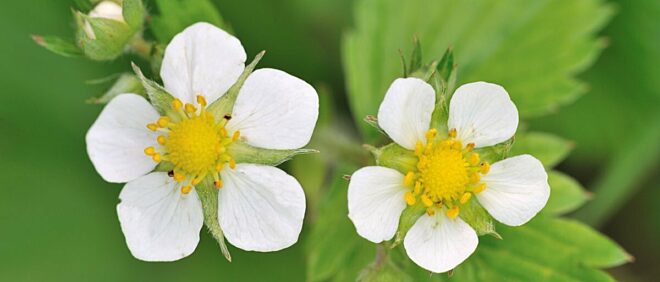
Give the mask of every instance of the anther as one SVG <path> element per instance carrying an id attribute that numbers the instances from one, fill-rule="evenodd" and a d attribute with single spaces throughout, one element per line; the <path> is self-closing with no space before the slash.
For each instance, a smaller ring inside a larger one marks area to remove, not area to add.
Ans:
<path id="1" fill-rule="evenodd" d="M 428 141 L 429 139 L 429 141 L 434 138 L 437 134 L 437 129 L 433 128 L 432 128 L 428 130 L 425 136 Z"/>
<path id="2" fill-rule="evenodd" d="M 216 180 L 218 181 L 214 181 L 214 186 L 218 189 L 222 188 L 223 187 L 223 183 L 222 180 Z"/>
<path id="3" fill-rule="evenodd" d="M 475 147 L 475 143 L 468 143 L 466 147 L 466 149 L 468 152 L 473 150 Z"/>
<path id="4" fill-rule="evenodd" d="M 158 126 L 162 128 L 167 126 L 168 125 L 170 121 L 169 117 L 165 116 L 163 116 L 159 118 L 156 123 Z"/>
<path id="5" fill-rule="evenodd" d="M 431 200 L 428 196 L 424 194 L 424 195 L 421 196 L 421 200 L 424 205 L 424 206 L 429 207 L 433 206 L 433 202 Z"/>
<path id="6" fill-rule="evenodd" d="M 481 174 L 487 174 L 489 172 L 490 168 L 490 164 L 487 162 L 483 162 L 481 165 L 481 166 L 480 170 Z"/>
<path id="7" fill-rule="evenodd" d="M 220 133 L 222 137 L 227 137 L 228 135 L 226 128 L 225 129 L 224 127 L 220 129 Z"/>
<path id="8" fill-rule="evenodd" d="M 428 216 L 432 216 L 435 215 L 435 210 L 431 208 L 427 208 L 426 212 Z"/>
<path id="9" fill-rule="evenodd" d="M 157 137 L 157 141 L 160 145 L 164 145 L 165 144 L 167 139 L 166 138 L 165 136 L 161 135 Z"/>
<path id="10" fill-rule="evenodd" d="M 241 131 L 237 130 L 233 133 L 232 137 L 232 141 L 234 141 L 238 140 L 238 139 L 240 136 L 240 132 Z"/>
<path id="11" fill-rule="evenodd" d="M 191 189 L 192 191 L 192 186 L 188 185 L 184 186 L 182 186 L 181 191 L 181 193 L 186 194 L 190 193 Z"/>
<path id="12" fill-rule="evenodd" d="M 476 172 L 475 172 L 470 175 L 470 179 L 471 183 L 478 183 L 480 180 L 480 175 Z"/>
<path id="13" fill-rule="evenodd" d="M 454 128 L 453 127 L 450 131 L 449 129 L 448 136 L 451 138 L 455 138 L 457 135 L 457 130 Z"/>
<path id="14" fill-rule="evenodd" d="M 174 99 L 172 102 L 172 107 L 174 110 L 178 110 L 182 108 L 183 107 L 183 103 L 178 99 Z"/>
<path id="15" fill-rule="evenodd" d="M 446 214 L 450 219 L 454 219 L 459 215 L 459 211 L 460 211 L 458 206 L 455 206 L 447 210 Z"/>
<path id="16" fill-rule="evenodd" d="M 152 156 L 153 161 L 158 162 L 160 162 L 162 159 L 160 154 L 157 153 Z"/>
<path id="17" fill-rule="evenodd" d="M 154 147 L 148 147 L 144 149 L 144 153 L 149 156 L 152 156 L 156 154 L 156 152 Z"/>
<path id="18" fill-rule="evenodd" d="M 219 172 L 223 169 L 224 165 L 223 163 L 218 163 L 215 168 L 217 172 Z"/>
<path id="19" fill-rule="evenodd" d="M 417 181 L 415 184 L 414 191 L 413 191 L 415 195 L 419 195 L 421 192 L 421 182 Z"/>
<path id="20" fill-rule="evenodd" d="M 229 165 L 231 169 L 235 169 L 236 167 L 236 163 L 234 159 L 230 159 L 229 161 Z"/>
<path id="21" fill-rule="evenodd" d="M 452 149 L 456 150 L 460 150 L 462 148 L 462 144 L 459 140 L 455 140 L 452 145 Z"/>
<path id="22" fill-rule="evenodd" d="M 485 183 L 481 183 L 480 185 L 476 187 L 473 191 L 473 193 L 477 194 L 483 192 L 486 188 L 487 185 Z"/>
<path id="23" fill-rule="evenodd" d="M 158 130 L 158 125 L 154 123 L 149 123 L 151 124 L 147 124 L 147 128 L 152 131 L 154 131 Z"/>
<path id="24" fill-rule="evenodd" d="M 198 178 L 194 178 L 191 182 L 192 185 L 195 186 L 199 184 L 204 179 L 201 177 L 196 177 Z"/>
<path id="25" fill-rule="evenodd" d="M 472 194 L 468 192 L 467 192 L 463 194 L 460 199 L 460 203 L 463 204 L 467 203 L 471 198 L 472 196 Z"/>
<path id="26" fill-rule="evenodd" d="M 196 98 L 197 103 L 202 107 L 205 107 L 207 105 L 207 101 L 206 101 L 205 97 L 204 97 L 201 95 L 197 95 Z"/>
<path id="27" fill-rule="evenodd" d="M 469 161 L 471 165 L 476 165 L 480 162 L 480 158 L 479 154 L 475 153 L 472 153 L 469 157 Z"/>
<path id="28" fill-rule="evenodd" d="M 414 172 L 411 171 L 407 173 L 404 178 L 404 186 L 408 187 L 411 186 L 414 179 Z"/>
<path id="29" fill-rule="evenodd" d="M 416 204 L 416 199 L 412 192 L 407 192 L 406 194 L 405 192 L 404 198 L 407 204 L 411 206 Z"/>
<path id="30" fill-rule="evenodd" d="M 196 112 L 197 109 L 196 108 L 194 105 L 188 103 L 186 104 L 185 105 L 185 112 L 192 114 Z"/>
<path id="31" fill-rule="evenodd" d="M 420 156 L 423 152 L 423 145 L 421 141 L 417 141 L 416 145 L 415 146 L 415 155 Z"/>
<path id="32" fill-rule="evenodd" d="M 185 175 L 184 175 L 180 173 L 177 173 L 175 170 L 173 177 L 177 182 L 181 182 L 185 180 Z"/>

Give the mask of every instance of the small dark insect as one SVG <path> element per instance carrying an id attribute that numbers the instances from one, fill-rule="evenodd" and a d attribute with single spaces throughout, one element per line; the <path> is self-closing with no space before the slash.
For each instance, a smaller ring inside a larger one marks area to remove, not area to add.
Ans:
<path id="1" fill-rule="evenodd" d="M 174 172 L 175 171 L 172 170 L 168 171 L 168 175 L 169 177 L 173 177 L 174 176 Z"/>
<path id="2" fill-rule="evenodd" d="M 228 121 L 231 120 L 232 116 L 229 114 L 227 114 L 222 117 Z"/>

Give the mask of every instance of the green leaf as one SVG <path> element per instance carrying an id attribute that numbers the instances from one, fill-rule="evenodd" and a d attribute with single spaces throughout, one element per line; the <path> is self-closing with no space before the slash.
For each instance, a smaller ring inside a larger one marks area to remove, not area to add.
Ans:
<path id="1" fill-rule="evenodd" d="M 455 61 L 461 65 L 458 71 L 459 84 L 474 81 L 490 81 L 504 86 L 516 104 L 523 119 L 545 114 L 576 99 L 586 89 L 574 76 L 591 65 L 603 46 L 594 36 L 612 14 L 612 7 L 598 0 L 560 1 L 530 1 L 520 0 L 504 2 L 483 0 L 469 1 L 431 1 L 363 0 L 357 2 L 355 10 L 355 28 L 345 35 L 342 48 L 351 109 L 356 118 L 376 113 L 386 90 L 394 79 L 400 76 L 400 63 L 396 56 L 399 49 L 410 50 L 409 41 L 414 35 L 420 38 L 427 60 L 440 58 L 447 47 L 453 46 L 456 51 Z M 360 129 L 369 142 L 378 137 L 375 131 L 363 125 Z"/>
<path id="2" fill-rule="evenodd" d="M 410 265 L 410 273 L 414 274 L 417 281 L 499 281 L 504 279 L 508 281 L 614 281 L 611 277 L 599 268 L 617 266 L 630 261 L 631 257 L 620 247 L 612 241 L 584 224 L 571 220 L 552 218 L 538 217 L 523 226 L 518 227 L 498 226 L 498 230 L 502 236 L 502 240 L 487 236 L 480 237 L 479 246 L 473 255 L 453 271 L 453 276 L 449 279 L 445 273 L 431 276 L 427 272 L 414 265 Z"/>
<path id="3" fill-rule="evenodd" d="M 82 51 L 75 45 L 71 42 L 60 38 L 55 36 L 47 36 L 31 35 L 34 42 L 48 50 L 56 54 L 67 57 L 79 57 L 83 55 Z"/>
<path id="4" fill-rule="evenodd" d="M 337 281 L 352 281 L 356 279 L 360 270 L 369 264 L 374 258 L 374 245 L 358 236 L 353 225 L 348 218 L 347 197 L 347 181 L 341 177 L 356 170 L 356 166 L 341 164 L 332 175 L 330 188 L 319 209 L 318 216 L 312 226 L 307 245 L 307 281 L 324 281 L 330 279 Z"/>
<path id="5" fill-rule="evenodd" d="M 301 149 L 283 150 L 265 149 L 252 146 L 242 141 L 238 140 L 231 143 L 227 148 L 228 152 L 237 163 L 246 163 L 261 164 L 275 166 L 282 164 L 297 155 L 303 154 L 318 153 L 318 151 L 313 149 Z"/>
<path id="6" fill-rule="evenodd" d="M 198 185 L 194 187 L 202 204 L 204 217 L 204 222 L 209 231 L 219 244 L 222 253 L 227 260 L 231 262 L 231 257 L 224 238 L 224 234 L 219 224 L 218 217 L 218 190 L 214 185 L 211 177 L 207 177 Z"/>
<path id="7" fill-rule="evenodd" d="M 219 27 L 225 29 L 222 18 L 214 5 L 208 0 L 155 0 L 159 12 L 158 15 L 153 16 L 150 22 L 150 26 L 151 30 L 160 43 L 167 43 L 177 34 L 182 31 L 187 27 L 198 22 L 207 22 Z"/>
<path id="8" fill-rule="evenodd" d="M 142 84 L 141 80 L 135 75 L 126 73 L 122 73 L 119 77 L 111 87 L 102 96 L 98 97 L 94 97 L 87 100 L 88 103 L 97 104 L 103 104 L 107 103 L 115 97 L 120 94 L 127 93 L 132 93 L 144 96 L 148 96 Z"/>
<path id="9" fill-rule="evenodd" d="M 544 212 L 555 214 L 563 214 L 571 212 L 583 205 L 590 197 L 579 183 L 571 177 L 558 171 L 550 171 L 548 174 L 548 179 L 551 190 L 550 197 L 543 211 Z"/>
<path id="10" fill-rule="evenodd" d="M 141 80 L 142 84 L 148 95 L 149 99 L 151 103 L 156 109 L 160 113 L 164 115 L 168 115 L 178 121 L 179 116 L 172 111 L 172 102 L 174 101 L 174 97 L 170 94 L 161 86 L 157 83 L 153 81 L 146 78 L 140 69 L 136 64 L 132 63 L 132 67 L 137 77 Z"/>
<path id="11" fill-rule="evenodd" d="M 515 144 L 511 149 L 510 155 L 512 156 L 524 154 L 529 154 L 540 160 L 546 168 L 551 168 L 566 158 L 574 146 L 572 142 L 568 141 L 553 134 L 537 132 L 530 132 L 516 135 Z"/>
<path id="12" fill-rule="evenodd" d="M 252 73 L 256 66 L 263 57 L 266 51 L 262 51 L 258 53 L 250 64 L 246 66 L 243 72 L 238 79 L 226 93 L 218 99 L 208 106 L 207 110 L 212 113 L 213 113 L 216 119 L 220 119 L 227 115 L 231 115 L 233 111 L 233 106 L 240 90 L 248 76 Z"/>

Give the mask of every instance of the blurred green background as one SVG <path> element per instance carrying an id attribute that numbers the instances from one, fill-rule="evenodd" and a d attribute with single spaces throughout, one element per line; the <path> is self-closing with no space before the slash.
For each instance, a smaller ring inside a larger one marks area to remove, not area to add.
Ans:
<path id="1" fill-rule="evenodd" d="M 227 263 L 212 237 L 204 233 L 197 249 L 190 257 L 174 263 L 146 263 L 134 259 L 126 248 L 115 211 L 121 185 L 105 183 L 95 172 L 85 153 L 84 135 L 102 108 L 83 101 L 102 92 L 109 86 L 83 83 L 126 70 L 130 59 L 124 58 L 111 63 L 99 63 L 56 56 L 33 43 L 29 34 L 51 34 L 72 38 L 71 2 L 65 1 L 31 0 L 5 2 L 0 10 L 0 22 L 4 39 L 0 49 L 0 177 L 6 180 L 0 202 L 0 280 L 5 281 L 150 281 L 211 280 L 234 281 L 303 281 L 305 277 L 305 260 L 303 251 L 307 230 L 302 231 L 301 243 L 283 251 L 272 253 L 245 252 L 229 246 L 235 261 Z M 530 127 L 536 130 L 555 133 L 576 142 L 574 153 L 560 166 L 561 170 L 575 177 L 590 190 L 596 190 L 593 201 L 575 215 L 598 227 L 636 257 L 635 262 L 610 271 L 620 280 L 643 281 L 660 278 L 660 186 L 655 179 L 660 173 L 660 4 L 652 1 L 615 1 L 616 14 L 601 33 L 609 44 L 594 65 L 579 76 L 591 86 L 589 92 L 574 104 L 563 108 L 556 114 L 534 120 Z M 349 0 L 332 0 L 322 1 L 216 0 L 215 4 L 245 46 L 249 57 L 264 49 L 268 51 L 260 66 L 283 69 L 316 85 L 324 84 L 340 109 L 347 109 L 340 54 L 341 33 L 351 26 L 353 2 Z"/>

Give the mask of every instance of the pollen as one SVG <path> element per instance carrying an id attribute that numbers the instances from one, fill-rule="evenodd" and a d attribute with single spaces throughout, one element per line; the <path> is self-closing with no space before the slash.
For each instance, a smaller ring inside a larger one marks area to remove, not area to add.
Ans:
<path id="1" fill-rule="evenodd" d="M 445 209 L 447 217 L 454 219 L 459 215 L 461 206 L 467 204 L 471 199 L 473 195 L 481 192 L 486 188 L 486 184 L 480 182 L 482 176 L 489 172 L 490 166 L 488 162 L 482 162 L 478 153 L 474 152 L 474 143 L 463 144 L 457 137 L 456 129 L 449 130 L 446 139 L 439 139 L 437 129 L 431 129 L 425 134 L 426 142 L 419 140 L 416 144 L 414 152 L 418 159 L 415 171 L 408 172 L 403 179 L 403 185 L 411 190 L 404 195 L 405 202 L 409 205 L 416 205 L 419 201 L 426 209 L 428 215 L 434 215 L 436 209 L 440 210 Z"/>
<path id="2" fill-rule="evenodd" d="M 183 104 L 179 99 L 175 99 L 171 105 L 174 114 L 160 117 L 156 122 L 148 124 L 147 128 L 153 131 L 163 132 L 165 134 L 157 136 L 156 143 L 161 146 L 156 147 L 152 146 L 145 148 L 144 153 L 156 162 L 169 162 L 174 168 L 170 176 L 181 185 L 181 194 L 188 194 L 195 186 L 200 184 L 208 176 L 212 177 L 214 186 L 218 188 L 222 187 L 222 181 L 219 176 L 219 172 L 227 163 L 232 169 L 236 167 L 234 159 L 227 152 L 226 147 L 237 140 L 240 134 L 237 130 L 231 138 L 227 136 L 226 124 L 229 119 L 225 117 L 217 121 L 212 113 L 206 111 L 207 102 L 203 96 L 199 95 L 196 100 L 199 107 L 191 104 Z"/>

